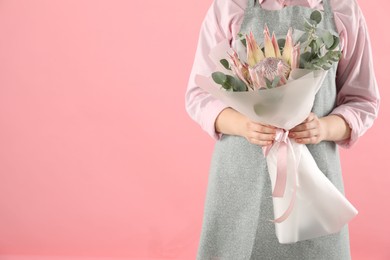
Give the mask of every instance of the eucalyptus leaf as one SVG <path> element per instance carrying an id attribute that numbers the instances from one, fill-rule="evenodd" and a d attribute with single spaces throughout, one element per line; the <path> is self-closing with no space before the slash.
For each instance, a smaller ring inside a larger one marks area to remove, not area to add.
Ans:
<path id="1" fill-rule="evenodd" d="M 305 33 L 304 34 L 303 33 L 297 41 L 298 42 L 304 43 L 305 42 L 308 40 L 308 35 L 309 34 Z"/>
<path id="2" fill-rule="evenodd" d="M 312 68 L 309 69 L 317 69 L 322 70 L 322 66 L 320 66 L 316 64 L 312 64 Z"/>
<path id="3" fill-rule="evenodd" d="M 222 72 L 216 71 L 218 72 L 213 72 L 212 75 L 213 80 L 218 84 L 223 85 L 224 83 L 227 79 L 226 75 Z"/>
<path id="4" fill-rule="evenodd" d="M 264 77 L 264 78 L 266 82 L 267 88 L 272 88 L 272 82 L 266 77 Z"/>
<path id="5" fill-rule="evenodd" d="M 299 66 L 305 69 L 317 69 L 314 64 L 308 62 L 300 61 L 300 63 L 301 65 Z"/>
<path id="6" fill-rule="evenodd" d="M 245 81 L 244 83 L 241 79 L 235 78 L 234 79 L 234 87 L 235 91 L 247 91 L 248 89 L 245 83 Z"/>
<path id="7" fill-rule="evenodd" d="M 247 47 L 246 40 L 245 38 L 244 38 L 240 40 L 242 44 L 246 47 Z"/>
<path id="8" fill-rule="evenodd" d="M 228 88 L 233 90 L 234 91 L 246 91 L 247 89 L 246 85 L 244 82 L 237 78 L 230 75 L 226 75 L 226 80 L 223 85 L 227 90 Z"/>
<path id="9" fill-rule="evenodd" d="M 277 40 L 279 48 L 282 50 L 282 45 L 284 48 L 285 44 L 285 39 L 282 38 Z"/>
<path id="10" fill-rule="evenodd" d="M 225 90 L 230 91 L 234 91 L 231 85 L 227 84 L 223 84 L 222 86 Z"/>
<path id="11" fill-rule="evenodd" d="M 315 53 L 311 53 L 311 55 L 310 60 L 313 61 L 314 61 L 320 58 L 317 52 L 313 52 Z"/>
<path id="12" fill-rule="evenodd" d="M 229 62 L 225 59 L 221 59 L 220 62 L 226 69 L 231 70 Z"/>
<path id="13" fill-rule="evenodd" d="M 318 37 L 316 40 L 316 42 L 319 47 L 320 48 L 324 43 L 322 39 L 323 38 Z"/>
<path id="14" fill-rule="evenodd" d="M 239 38 L 241 43 L 246 47 L 246 39 L 244 35 L 244 33 L 243 35 L 240 31 L 238 34 L 237 32 L 237 36 L 240 36 L 237 38 Z"/>
<path id="15" fill-rule="evenodd" d="M 226 75 L 226 79 L 224 83 L 224 86 L 228 88 L 232 88 L 234 91 L 234 77 L 230 75 Z"/>
<path id="16" fill-rule="evenodd" d="M 312 30 L 313 29 L 313 25 L 306 21 L 305 20 L 304 27 L 305 31 L 307 31 L 307 32 Z"/>
<path id="17" fill-rule="evenodd" d="M 322 18 L 322 14 L 317 10 L 316 10 L 312 12 L 310 16 L 310 19 L 316 21 L 317 25 L 318 24 L 321 22 Z"/>
<path id="18" fill-rule="evenodd" d="M 311 54 L 310 52 L 305 52 L 300 55 L 300 60 L 307 62 L 311 61 L 310 60 Z"/>
<path id="19" fill-rule="evenodd" d="M 316 40 L 312 40 L 309 45 L 311 48 L 311 52 L 312 54 L 318 52 L 319 45 L 318 47 Z"/>
<path id="20" fill-rule="evenodd" d="M 313 27 L 317 27 L 318 24 L 316 20 L 310 19 L 309 20 L 311 25 L 312 23 Z"/>
<path id="21" fill-rule="evenodd" d="M 274 88 L 278 85 L 281 78 L 278 76 L 276 76 L 273 81 L 272 84 L 272 88 Z"/>
<path id="22" fill-rule="evenodd" d="M 328 31 L 326 31 L 322 36 L 322 40 L 323 40 L 326 47 L 329 48 L 334 44 L 334 38 L 332 34 Z"/>
<path id="23" fill-rule="evenodd" d="M 326 63 L 327 64 L 323 64 L 322 67 L 324 70 L 329 70 L 332 66 L 332 64 Z"/>
<path id="24" fill-rule="evenodd" d="M 334 40 L 332 45 L 328 48 L 327 46 L 326 49 L 328 50 L 334 50 L 338 45 L 340 41 L 338 36 L 333 35 L 333 40 Z"/>
<path id="25" fill-rule="evenodd" d="M 341 52 L 339 51 L 329 51 L 322 57 L 325 61 L 326 60 L 334 61 L 335 62 L 339 60 L 341 56 Z"/>

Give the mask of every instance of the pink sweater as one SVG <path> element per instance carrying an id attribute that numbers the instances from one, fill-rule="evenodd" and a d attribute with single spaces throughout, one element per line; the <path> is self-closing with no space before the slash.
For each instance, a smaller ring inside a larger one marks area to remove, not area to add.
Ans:
<path id="1" fill-rule="evenodd" d="M 380 97 L 374 71 L 370 39 L 365 19 L 360 8 L 355 0 L 330 0 L 337 29 L 340 35 L 342 54 L 338 67 L 336 81 L 338 90 L 337 101 L 337 107 L 330 113 L 341 115 L 352 129 L 351 136 L 348 140 L 335 142 L 345 148 L 349 148 L 371 127 L 378 114 Z M 219 140 L 222 134 L 215 131 L 215 121 L 220 112 L 227 106 L 196 85 L 194 79 L 196 74 L 210 75 L 214 68 L 214 64 L 208 56 L 210 49 L 223 39 L 235 40 L 240 27 L 248 0 L 214 0 L 209 9 L 202 23 L 194 61 L 185 95 L 185 103 L 186 111 L 195 122 L 215 140 Z M 323 10 L 321 0 L 259 0 L 263 8 L 270 9 L 279 9 L 286 5 L 291 4 L 308 6 L 316 9 Z"/>

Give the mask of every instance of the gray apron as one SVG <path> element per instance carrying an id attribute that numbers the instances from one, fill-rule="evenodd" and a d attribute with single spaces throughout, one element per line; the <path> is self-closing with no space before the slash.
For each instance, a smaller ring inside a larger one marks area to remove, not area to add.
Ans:
<path id="1" fill-rule="evenodd" d="M 251 143 L 241 136 L 224 134 L 215 144 L 211 160 L 201 233 L 196 260 L 260 260 L 264 259 L 335 260 L 351 260 L 348 225 L 344 226 L 340 232 L 313 239 L 301 241 L 291 244 L 280 244 L 275 234 L 275 224 L 269 221 L 274 218 L 272 199 L 272 188 L 265 159 L 260 146 Z M 248 0 L 240 32 L 248 34 L 251 29 L 257 42 L 263 42 L 263 30 L 265 21 L 271 33 L 274 31 L 276 35 L 286 35 L 290 26 L 303 31 L 303 17 L 309 17 L 313 9 L 301 6 L 288 6 L 280 10 L 267 10 L 262 8 L 256 0 Z M 311 144 L 307 146 L 321 170 L 340 192 L 344 193 L 344 188 L 337 144 L 331 141 L 323 141 L 318 144 Z M 316 96 L 312 111 L 320 117 L 328 115 L 335 106 L 337 90 L 335 81 L 337 66 L 336 62 L 329 71 L 323 84 Z M 318 26 L 338 35 L 329 1 L 323 0 L 324 10 L 323 20 Z"/>

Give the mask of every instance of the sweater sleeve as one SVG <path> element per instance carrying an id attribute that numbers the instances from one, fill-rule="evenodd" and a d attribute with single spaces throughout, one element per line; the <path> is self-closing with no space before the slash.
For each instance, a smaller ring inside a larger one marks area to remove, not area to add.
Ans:
<path id="1" fill-rule="evenodd" d="M 335 142 L 344 148 L 351 148 L 363 134 L 372 126 L 374 121 L 377 117 L 380 103 L 380 97 L 374 71 L 373 60 L 370 39 L 366 22 L 361 10 L 356 1 L 357 0 L 341 1 L 334 0 L 331 5 L 334 10 L 336 25 L 340 34 L 342 56 L 339 62 L 336 77 L 336 83 L 338 91 L 335 109 L 330 113 L 344 117 L 351 129 L 351 135 L 349 139 Z"/>
<path id="2" fill-rule="evenodd" d="M 228 106 L 218 99 L 215 98 L 195 84 L 195 74 L 210 75 L 215 69 L 215 64 L 208 56 L 211 48 L 212 48 L 223 39 L 227 39 L 231 40 L 234 33 L 233 16 L 238 17 L 234 14 L 239 14 L 242 9 L 234 1 L 214 0 L 208 10 L 201 25 L 195 56 L 187 87 L 185 94 L 185 108 L 190 117 L 207 133 L 215 140 L 219 140 L 223 135 L 215 130 L 215 122 L 218 115 Z"/>

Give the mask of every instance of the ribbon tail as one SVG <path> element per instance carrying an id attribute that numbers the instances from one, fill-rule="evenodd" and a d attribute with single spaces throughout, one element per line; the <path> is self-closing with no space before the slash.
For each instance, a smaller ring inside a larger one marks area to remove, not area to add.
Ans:
<path id="1" fill-rule="evenodd" d="M 274 196 L 272 197 L 283 197 L 285 192 L 287 179 L 287 158 L 288 148 L 286 143 L 284 142 L 280 142 L 279 145 L 277 153 L 277 172 L 274 190 L 272 195 Z"/>
<path id="2" fill-rule="evenodd" d="M 274 144 L 269 144 L 271 145 L 263 146 L 262 147 L 263 153 L 265 157 L 268 156 L 269 152 L 271 149 L 273 145 Z"/>
<path id="3" fill-rule="evenodd" d="M 289 205 L 286 211 L 279 217 L 275 219 L 270 221 L 274 223 L 280 223 L 287 219 L 288 217 L 291 213 L 295 204 L 297 187 L 297 182 L 296 177 L 297 179 L 297 173 L 298 165 L 296 164 L 297 160 L 296 160 L 292 145 L 291 144 L 290 140 L 288 138 L 287 143 L 289 144 L 284 144 L 285 148 L 290 148 L 292 152 L 293 162 L 294 167 L 292 172 L 293 172 L 292 176 L 293 180 L 293 188 L 292 197 L 290 201 Z M 287 154 L 286 157 L 286 164 L 284 165 L 287 165 Z M 279 166 L 278 168 L 278 176 L 279 174 Z M 286 171 L 287 173 L 287 169 L 283 169 Z"/>

